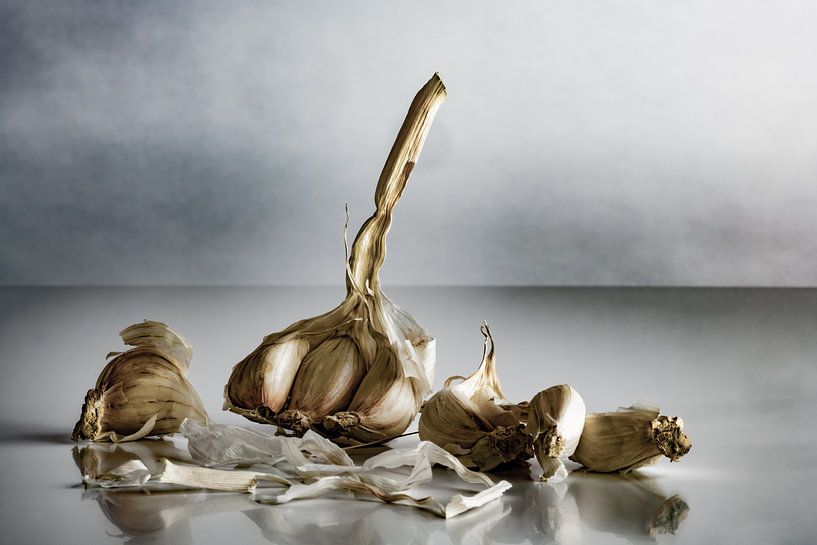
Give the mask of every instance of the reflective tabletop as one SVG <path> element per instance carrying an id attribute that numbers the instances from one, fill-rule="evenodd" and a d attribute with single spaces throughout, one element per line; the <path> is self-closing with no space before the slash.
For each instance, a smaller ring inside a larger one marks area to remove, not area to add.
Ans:
<path id="1" fill-rule="evenodd" d="M 479 322 L 489 320 L 495 337 L 498 369 L 505 393 L 515 402 L 530 398 L 539 389 L 566 382 L 581 392 L 590 411 L 605 411 L 640 400 L 656 402 L 665 414 L 681 416 L 694 447 L 678 464 L 667 460 L 628 476 L 574 472 L 565 480 L 545 484 L 531 479 L 531 468 L 519 467 L 493 473 L 514 485 L 501 500 L 447 521 L 411 508 L 349 499 L 304 500 L 276 506 L 257 504 L 247 495 L 196 491 L 151 493 L 84 488 L 79 467 L 84 461 L 110 465 L 137 455 L 186 459 L 183 439 L 147 440 L 123 445 L 71 443 L 68 439 L 86 390 L 93 385 L 109 351 L 121 349 L 118 330 L 146 318 L 164 321 L 184 335 L 195 348 L 190 376 L 215 422 L 252 426 L 241 417 L 221 411 L 221 392 L 232 365 L 254 348 L 263 335 L 335 306 L 343 296 L 340 288 L 0 288 L 0 335 L 4 376 L 0 406 L 0 458 L 5 489 L 0 510 L 3 543 L 413 543 L 812 543 L 817 530 L 813 513 L 817 498 L 817 437 L 813 422 L 817 401 L 817 290 L 681 289 L 413 288 L 394 288 L 386 292 L 438 338 L 436 388 L 447 376 L 467 373 L 478 366 L 482 349 Z M 432 493 L 452 494 L 461 491 L 446 470 L 436 470 Z M 417 438 L 405 437 L 396 446 L 410 446 Z"/>

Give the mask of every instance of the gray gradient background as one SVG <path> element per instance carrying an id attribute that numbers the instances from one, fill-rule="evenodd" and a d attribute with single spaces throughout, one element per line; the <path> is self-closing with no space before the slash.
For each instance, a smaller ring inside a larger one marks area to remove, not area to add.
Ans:
<path id="1" fill-rule="evenodd" d="M 817 284 L 817 100 L 815 2 L 805 1 L 518 2 L 513 7 L 487 2 L 87 2 L 0 0 L 0 285 L 144 285 L 181 284 L 338 285 L 342 280 L 343 202 L 350 202 L 353 231 L 371 211 L 374 183 L 413 93 L 437 70 L 450 90 L 396 217 L 384 279 L 386 285 L 717 285 L 800 286 Z"/>
<path id="2" fill-rule="evenodd" d="M 387 506 L 358 523 L 348 502 L 261 509 L 244 497 L 200 494 L 201 503 L 176 510 L 177 496 L 150 496 L 136 513 L 137 529 L 122 527 L 82 486 L 67 437 L 108 351 L 122 349 L 117 330 L 146 318 L 163 320 L 187 337 L 196 350 L 190 376 L 215 422 L 247 424 L 241 417 L 219 410 L 228 370 L 270 332 L 335 306 L 343 296 L 343 202 L 350 203 L 353 232 L 370 212 L 377 177 L 413 94 L 437 70 L 450 89 L 396 216 L 383 278 L 386 291 L 439 339 L 435 385 L 476 367 L 483 346 L 478 323 L 490 320 L 504 392 L 518 401 L 553 383 L 571 383 L 582 393 L 590 411 L 608 410 L 641 399 L 657 402 L 666 414 L 682 416 L 695 448 L 678 464 L 661 463 L 643 473 L 691 508 L 677 536 L 658 536 L 658 543 L 806 543 L 817 533 L 817 439 L 812 418 L 817 410 L 817 289 L 707 289 L 699 286 L 817 286 L 817 93 L 815 3 L 746 1 L 516 2 L 511 5 L 482 2 L 181 2 L 0 0 L 0 285 L 0 440 L 0 543 L 284 543 L 289 529 L 303 542 L 344 542 L 337 526 L 315 526 L 314 512 L 378 534 L 364 543 L 457 544 L 462 527 L 491 525 L 497 509 L 508 513 L 478 543 L 542 543 L 529 514 L 540 517 L 567 501 L 535 499 L 545 488 L 523 476 L 499 503 L 457 523 Z M 580 506 L 584 544 L 644 542 L 654 503 L 630 505 L 624 483 L 572 474 L 569 485 L 586 480 L 589 502 Z M 492 287 L 496 285 L 697 286 L 692 289 Z M 115 287 L 51 287 L 47 285 L 106 285 Z M 274 520 L 261 524 L 247 510 Z"/>

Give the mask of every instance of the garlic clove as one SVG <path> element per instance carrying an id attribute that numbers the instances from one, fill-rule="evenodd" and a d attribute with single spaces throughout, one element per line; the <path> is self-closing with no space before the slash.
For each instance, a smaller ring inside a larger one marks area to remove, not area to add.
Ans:
<path id="1" fill-rule="evenodd" d="M 335 413 L 348 407 L 366 372 L 366 365 L 354 340 L 346 336 L 326 340 L 308 353 L 300 367 L 292 387 L 287 410 L 296 410 L 314 417 Z"/>
<path id="2" fill-rule="evenodd" d="M 330 436 L 345 435 L 351 439 L 361 442 L 370 442 L 399 435 L 408 427 L 419 409 L 419 391 L 421 387 L 418 380 L 406 377 L 394 351 L 390 350 L 382 350 L 358 388 L 347 410 L 325 417 L 322 424 L 325 432 Z"/>
<path id="3" fill-rule="evenodd" d="M 443 388 L 422 406 L 419 428 L 420 438 L 434 443 L 457 455 L 465 465 L 486 471 L 503 464 L 523 461 L 533 456 L 532 437 L 525 432 L 525 426 L 520 420 L 522 403 L 517 406 L 499 405 L 500 400 L 504 399 L 496 370 L 495 350 L 492 336 L 487 324 L 483 324 L 481 331 L 485 339 L 482 362 L 476 372 L 466 378 L 457 376 L 448 378 Z M 515 407 L 514 411 L 507 407 Z"/>
<path id="4" fill-rule="evenodd" d="M 627 472 L 657 462 L 663 455 L 676 462 L 691 449 L 691 442 L 683 431 L 683 421 L 679 418 L 660 415 L 657 409 L 632 407 L 614 412 L 589 414 L 586 419 L 580 442 L 575 452 L 569 459 L 581 464 L 588 470 L 600 472 Z"/>
<path id="5" fill-rule="evenodd" d="M 309 348 L 309 341 L 300 337 L 268 346 L 251 354 L 235 367 L 230 381 L 225 399 L 233 399 L 239 405 L 245 407 L 266 407 L 273 412 L 279 412 L 285 405 L 299 368 Z"/>
<path id="6" fill-rule="evenodd" d="M 558 475 L 566 476 L 566 471 L 560 459 L 572 455 L 577 447 L 583 431 L 586 414 L 585 403 L 577 391 L 568 385 L 560 385 L 551 387 L 536 394 L 529 404 L 526 432 L 533 437 L 535 455 L 543 470 L 542 481 Z"/>
<path id="7" fill-rule="evenodd" d="M 123 353 L 115 353 L 98 377 L 96 387 L 87 392 L 81 415 L 72 435 L 74 441 L 82 439 L 92 440 L 131 441 L 150 435 L 160 436 L 175 433 L 184 419 L 188 418 L 207 423 L 207 416 L 202 401 L 186 377 L 193 350 L 182 337 L 160 322 L 146 321 L 127 328 L 120 333 L 124 341 L 135 347 Z"/>

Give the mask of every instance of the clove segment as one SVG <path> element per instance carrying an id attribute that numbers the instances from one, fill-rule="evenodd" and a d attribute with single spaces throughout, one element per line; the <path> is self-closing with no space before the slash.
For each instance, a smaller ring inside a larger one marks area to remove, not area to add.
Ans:
<path id="1" fill-rule="evenodd" d="M 525 426 L 520 419 L 521 410 L 514 410 L 508 405 L 499 404 L 504 398 L 496 371 L 494 342 L 488 326 L 485 322 L 480 329 L 485 338 L 482 362 L 476 372 L 466 378 L 458 376 L 450 377 L 445 383 L 443 388 L 423 405 L 419 426 L 420 439 L 430 441 L 457 456 L 464 465 L 484 471 L 490 470 L 500 465 L 523 461 L 533 456 L 532 436 L 525 431 Z"/>
<path id="2" fill-rule="evenodd" d="M 567 472 L 561 460 L 568 457 L 574 453 L 581 437 L 586 416 L 586 409 L 584 401 L 577 391 L 568 385 L 558 385 L 543 390 L 534 396 L 529 405 L 529 414 L 525 431 L 533 437 L 535 455 L 543 470 L 541 481 L 556 476 L 566 476 Z"/>
<path id="3" fill-rule="evenodd" d="M 282 331 L 268 335 L 257 348 L 234 367 L 225 389 L 224 408 L 257 422 L 272 424 L 301 436 L 310 429 L 339 442 L 366 442 L 382 440 L 403 433 L 419 410 L 422 401 L 431 391 L 435 359 L 434 339 L 409 314 L 394 303 L 381 291 L 379 273 L 386 255 L 385 239 L 391 224 L 392 211 L 402 194 L 438 109 L 446 97 L 445 87 L 436 73 L 416 95 L 385 164 L 375 191 L 375 212 L 362 226 L 356 237 L 346 264 L 347 298 L 336 308 L 322 315 L 296 322 Z"/>
<path id="4" fill-rule="evenodd" d="M 664 455 L 672 461 L 677 461 L 689 451 L 692 445 L 689 439 L 683 431 L 683 422 L 680 418 L 663 416 L 657 407 L 632 406 L 613 412 L 588 414 L 586 419 L 580 442 L 570 459 L 583 465 L 587 470 L 599 472 L 627 472 L 656 462 Z"/>
<path id="5" fill-rule="evenodd" d="M 202 401 L 186 377 L 192 357 L 192 349 L 183 338 L 162 322 L 146 321 L 128 327 L 119 333 L 125 344 L 134 347 L 125 352 L 108 353 L 110 360 L 99 375 L 95 387 L 87 392 L 80 417 L 73 431 L 72 440 L 111 441 L 117 442 L 135 440 L 147 436 L 159 436 L 175 433 L 186 418 L 204 423 L 208 420 Z"/>

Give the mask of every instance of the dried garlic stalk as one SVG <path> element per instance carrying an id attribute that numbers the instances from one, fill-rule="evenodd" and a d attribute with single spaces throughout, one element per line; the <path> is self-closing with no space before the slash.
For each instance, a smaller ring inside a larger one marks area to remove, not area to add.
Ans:
<path id="1" fill-rule="evenodd" d="M 570 459 L 581 464 L 590 471 L 605 472 L 621 471 L 626 472 L 657 462 L 663 455 L 676 462 L 691 449 L 691 442 L 683 432 L 683 422 L 680 418 L 663 416 L 657 407 L 641 405 L 635 405 L 625 409 L 623 408 L 615 412 L 589 414 L 586 419 L 580 442 Z"/>
<path id="2" fill-rule="evenodd" d="M 504 398 L 495 367 L 494 343 L 487 323 L 480 327 L 485 338 L 482 362 L 476 372 L 467 378 L 459 376 L 450 377 L 445 383 L 443 388 L 423 405 L 419 426 L 419 433 L 422 440 L 431 441 L 457 456 L 459 460 L 467 466 L 484 471 L 490 470 L 502 464 L 525 460 L 533 456 L 532 438 L 525 430 L 518 411 L 499 404 Z"/>
<path id="3" fill-rule="evenodd" d="M 147 436 L 158 436 L 175 433 L 186 418 L 206 423 L 207 415 L 201 400 L 190 382 L 186 378 L 192 356 L 192 349 L 183 338 L 163 323 L 147 320 L 124 329 L 120 334 L 124 343 L 134 347 L 123 353 L 114 351 L 107 356 L 112 358 L 99 375 L 95 388 L 87 392 L 81 415 L 71 436 L 74 441 L 85 439 L 95 441 L 109 440 L 114 442 L 135 440 Z"/>
<path id="4" fill-rule="evenodd" d="M 542 480 L 557 476 L 566 476 L 567 472 L 560 458 L 566 458 L 574 453 L 582 434 L 586 415 L 585 403 L 577 391 L 568 385 L 560 385 L 551 387 L 536 394 L 529 404 L 529 414 L 525 431 L 533 437 L 535 455 L 543 470 Z"/>
<path id="5" fill-rule="evenodd" d="M 284 330 L 267 336 L 259 347 L 234 367 L 225 391 L 225 408 L 257 422 L 273 424 L 300 435 L 311 429 L 332 438 L 362 442 L 380 440 L 401 434 L 414 418 L 424 397 L 430 393 L 435 359 L 434 340 L 413 318 L 384 295 L 380 287 L 379 272 L 385 257 L 385 239 L 391 224 L 391 215 L 419 155 L 435 114 L 446 97 L 446 90 L 436 73 L 414 98 L 381 174 L 375 193 L 376 211 L 362 226 L 353 244 L 346 272 L 347 297 L 339 306 L 325 314 L 296 322 Z"/>

